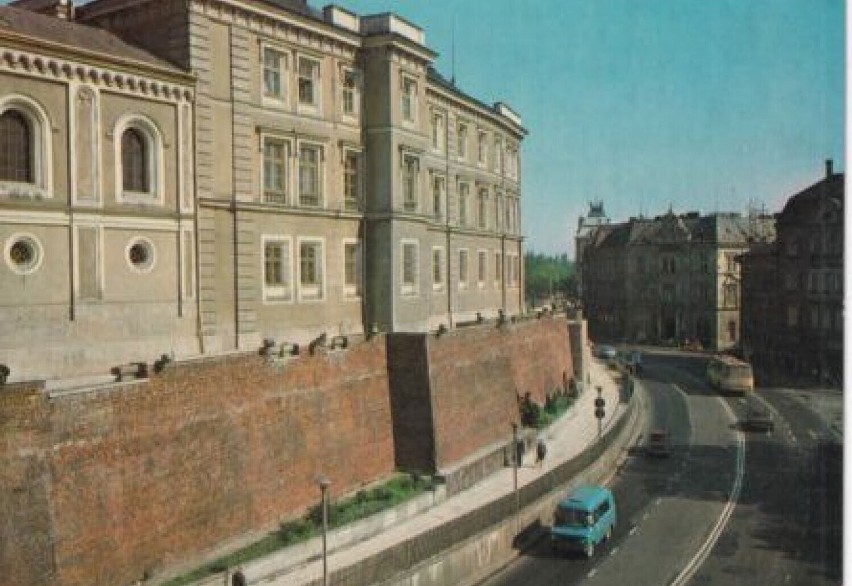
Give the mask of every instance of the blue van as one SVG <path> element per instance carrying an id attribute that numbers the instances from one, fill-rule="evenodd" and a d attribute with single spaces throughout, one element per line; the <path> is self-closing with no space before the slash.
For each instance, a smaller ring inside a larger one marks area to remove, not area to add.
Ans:
<path id="1" fill-rule="evenodd" d="M 571 550 L 583 551 L 589 559 L 594 555 L 595 547 L 602 542 L 611 538 L 616 522 L 616 507 L 612 492 L 605 487 L 593 486 L 582 486 L 570 493 L 568 497 L 558 503 L 551 532 L 551 543 L 554 553 L 561 547 Z"/>

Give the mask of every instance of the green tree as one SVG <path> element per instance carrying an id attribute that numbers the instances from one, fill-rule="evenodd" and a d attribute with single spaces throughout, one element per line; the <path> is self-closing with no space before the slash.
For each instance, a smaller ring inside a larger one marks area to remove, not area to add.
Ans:
<path id="1" fill-rule="evenodd" d="M 525 288 L 527 300 L 534 306 L 550 301 L 553 297 L 572 298 L 576 296 L 576 278 L 573 264 L 568 258 L 567 254 L 549 256 L 529 250 L 525 255 Z"/>

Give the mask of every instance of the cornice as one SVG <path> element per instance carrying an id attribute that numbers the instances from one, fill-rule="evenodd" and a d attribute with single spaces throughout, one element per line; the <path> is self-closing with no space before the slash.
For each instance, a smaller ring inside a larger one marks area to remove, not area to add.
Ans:
<path id="1" fill-rule="evenodd" d="M 527 135 L 527 131 L 523 128 L 518 126 L 506 118 L 476 102 L 473 98 L 467 100 L 461 97 L 460 92 L 452 92 L 434 83 L 427 81 L 426 87 L 427 95 L 427 100 L 431 97 L 440 104 L 446 107 L 453 107 L 470 115 L 477 115 L 487 118 L 491 123 L 496 125 L 505 131 L 512 133 L 518 141 L 522 140 Z M 431 92 L 432 96 L 428 96 Z"/>
<path id="2" fill-rule="evenodd" d="M 361 39 L 359 35 L 345 32 L 319 22 L 315 22 L 285 10 L 277 10 L 271 6 L 267 8 L 256 3 L 243 2 L 236 0 L 191 0 L 189 9 L 203 15 L 243 27 L 259 34 L 333 54 L 353 59 L 361 46 Z"/>
<path id="3" fill-rule="evenodd" d="M 187 83 L 171 83 L 153 79 L 144 75 L 116 70 L 98 65 L 59 56 L 51 56 L 23 49 L 7 47 L 0 49 L 0 72 L 19 74 L 51 81 L 86 83 L 104 90 L 130 95 L 171 102 L 194 102 L 194 89 Z"/>

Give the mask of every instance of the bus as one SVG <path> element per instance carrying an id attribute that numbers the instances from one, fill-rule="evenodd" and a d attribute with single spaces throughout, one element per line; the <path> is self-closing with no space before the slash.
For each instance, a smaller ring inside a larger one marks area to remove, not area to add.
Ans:
<path id="1" fill-rule="evenodd" d="M 707 367 L 707 378 L 710 386 L 724 392 L 743 394 L 743 395 L 754 391 L 754 379 L 751 365 L 731 356 L 716 356 L 711 359 Z"/>

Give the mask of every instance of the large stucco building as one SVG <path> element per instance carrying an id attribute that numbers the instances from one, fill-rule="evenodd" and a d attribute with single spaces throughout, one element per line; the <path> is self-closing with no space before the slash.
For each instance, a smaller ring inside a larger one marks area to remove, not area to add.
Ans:
<path id="1" fill-rule="evenodd" d="M 319 11 L 300 0 L 95 1 L 75 9 L 64 0 L 22 0 L 2 13 L 10 25 L 2 30 L 0 85 L 4 124 L 21 115 L 28 121 L 17 129 L 38 147 L 28 155 L 29 175 L 5 175 L 0 190 L 0 227 L 5 257 L 0 310 L 0 347 L 14 379 L 106 372 L 117 363 L 260 348 L 264 340 L 301 345 L 321 337 L 358 336 L 370 331 L 421 331 L 520 311 L 524 304 L 520 202 L 520 147 L 526 132 L 518 115 L 504 103 L 484 104 L 441 77 L 431 66 L 435 56 L 420 28 L 391 13 L 360 17 L 333 5 Z M 137 166 L 120 166 L 135 151 Z M 31 260 L 15 260 L 27 245 Z"/>
<path id="2" fill-rule="evenodd" d="M 584 286 L 582 299 L 592 338 L 603 340 L 627 340 L 637 342 L 679 343 L 696 341 L 706 348 L 721 350 L 737 347 L 740 342 L 740 273 L 736 257 L 758 241 L 771 241 L 774 237 L 773 220 L 765 216 L 745 217 L 731 213 L 719 213 L 703 216 L 696 213 L 677 214 L 670 212 L 652 219 L 633 218 L 623 223 L 604 224 L 590 232 L 584 250 L 582 262 Z"/>

